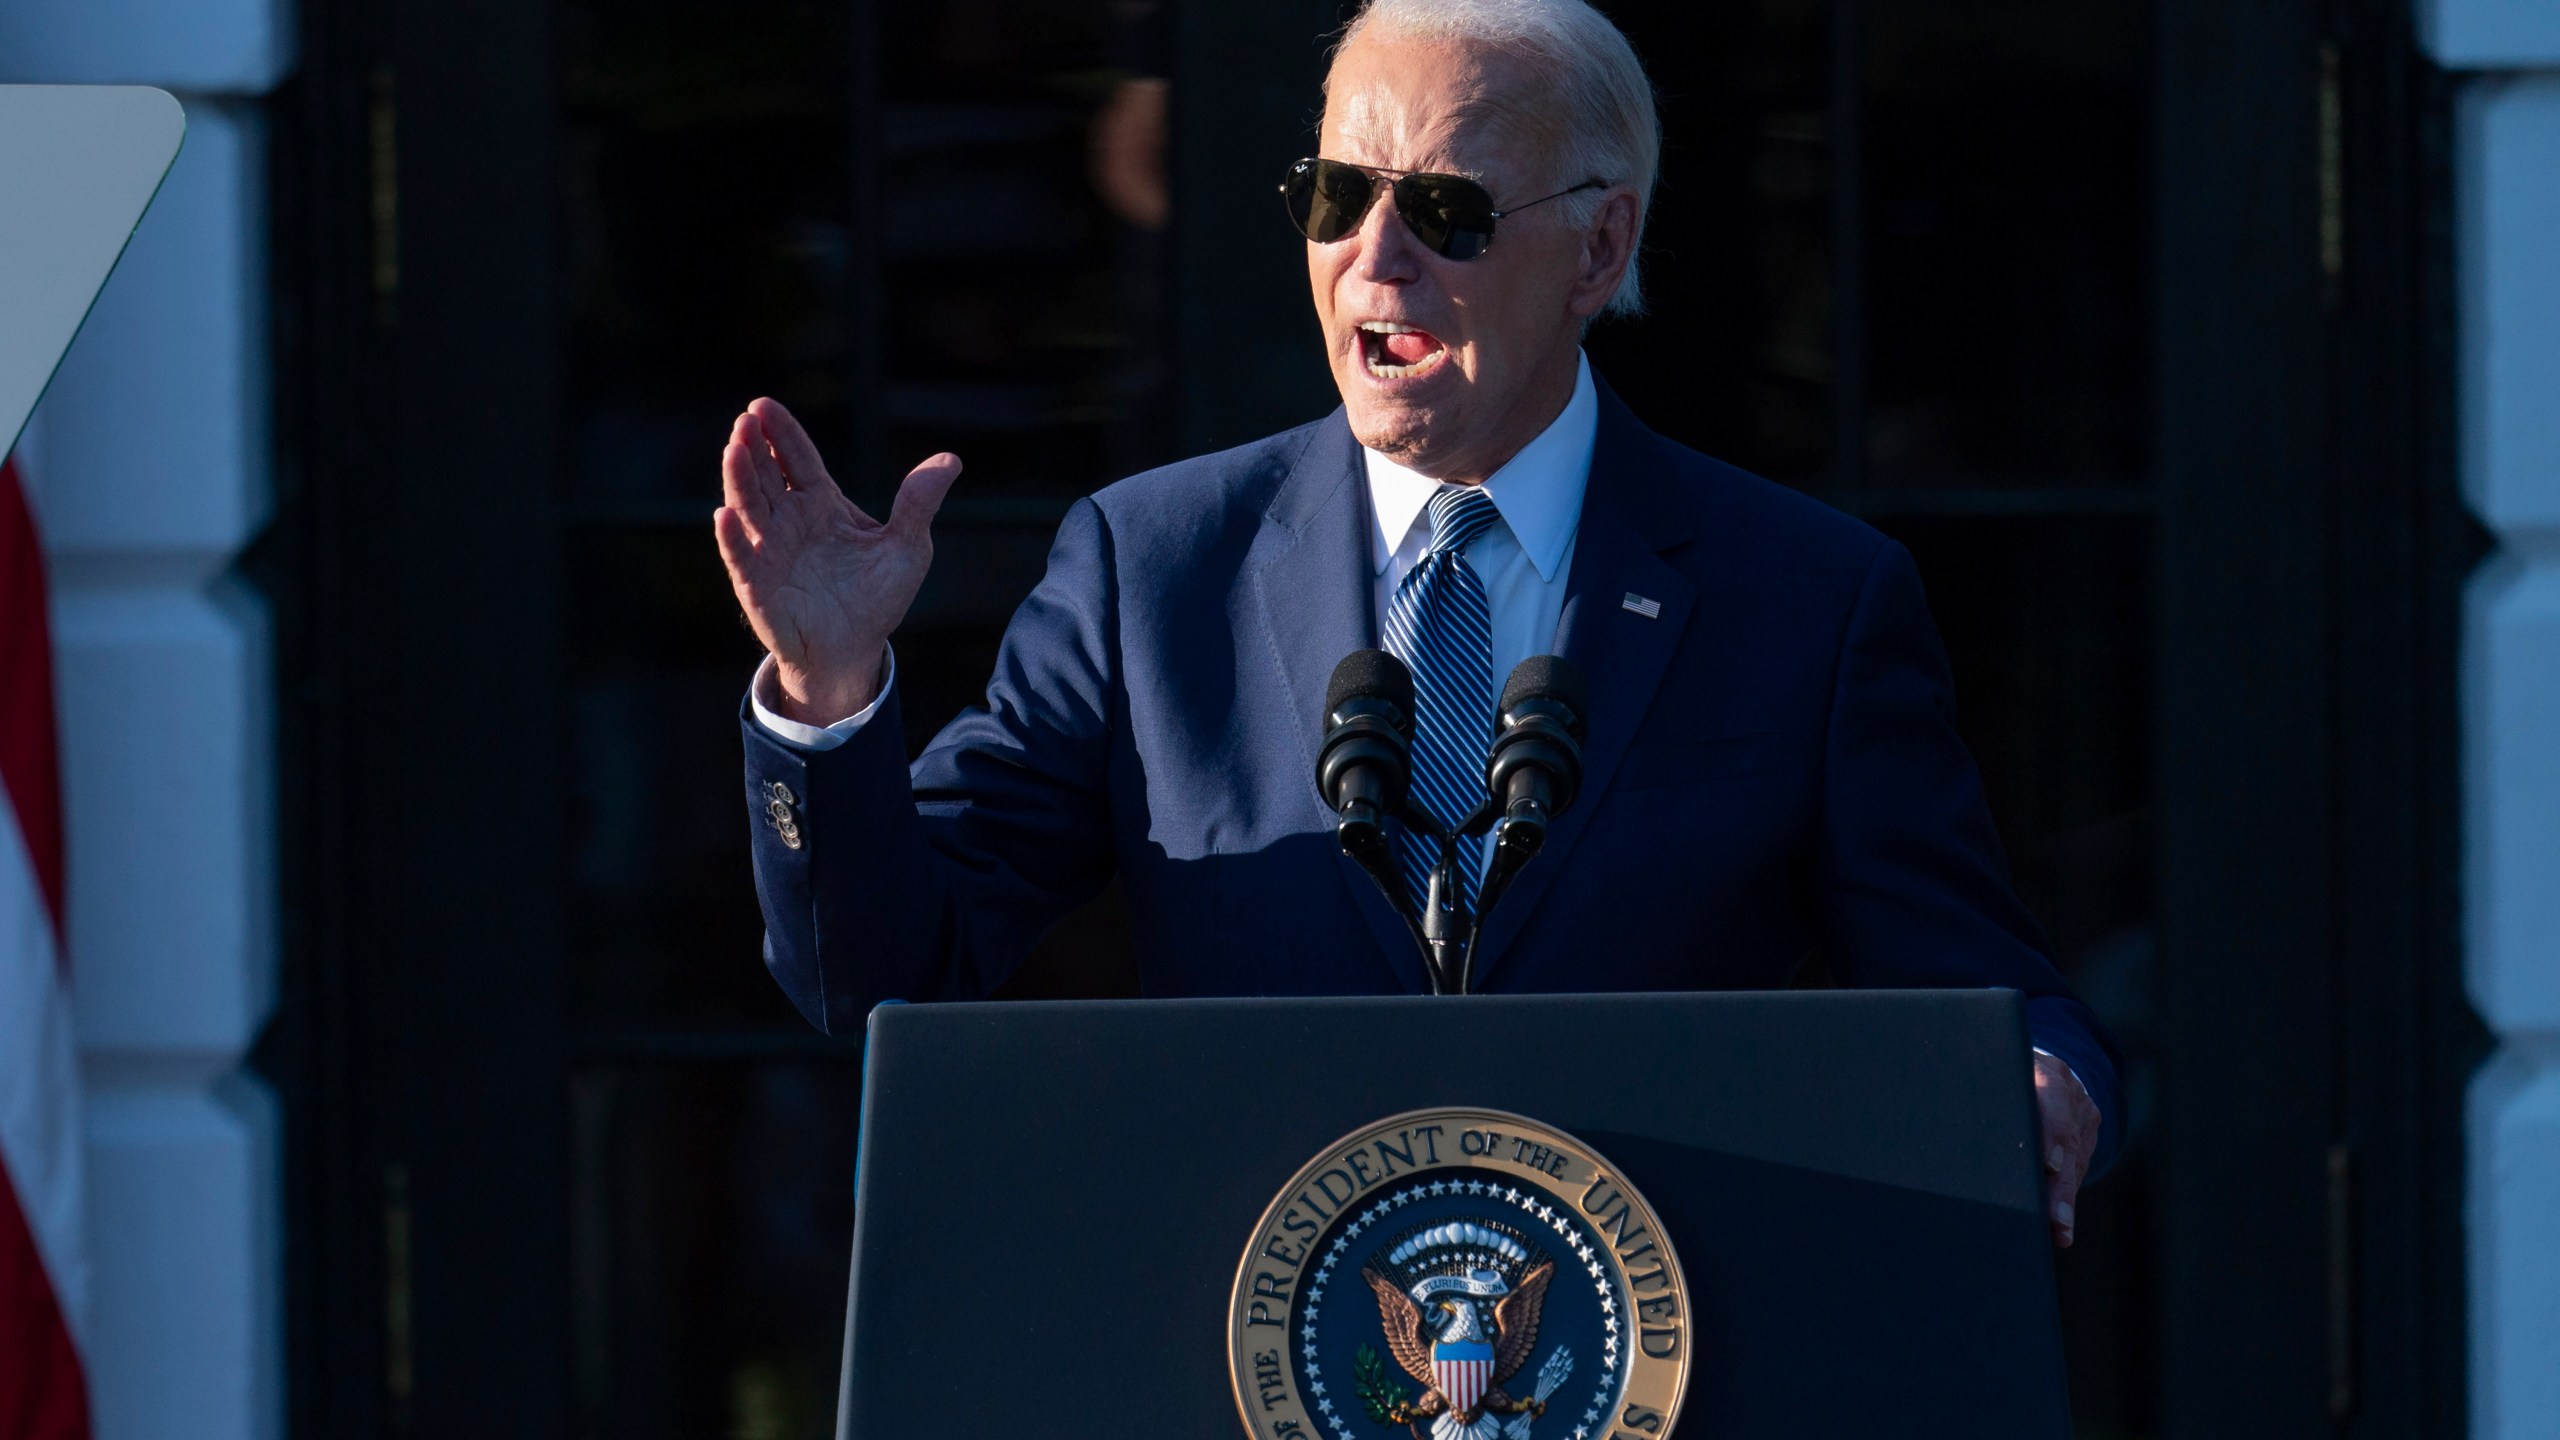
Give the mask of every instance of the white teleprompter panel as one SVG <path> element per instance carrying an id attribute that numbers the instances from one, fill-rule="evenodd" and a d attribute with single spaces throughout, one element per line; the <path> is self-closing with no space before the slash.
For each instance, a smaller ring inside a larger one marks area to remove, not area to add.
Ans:
<path id="1" fill-rule="evenodd" d="M 154 87 L 0 84 L 0 449 L 6 449 L 25 423 L 156 193 L 183 141 L 186 115 L 174 97 Z"/>
<path id="2" fill-rule="evenodd" d="M 2471 507 L 2498 536 L 2502 553 L 2474 577 L 2467 591 L 2463 672 L 2467 981 L 2473 1004 L 2499 1039 L 2499 1052 L 2473 1081 L 2468 1102 L 2468 1224 L 2473 1434 L 2498 1440 L 2560 1436 L 2560 1180 L 2560 254 L 2560 74 L 2489 74 L 2467 81 L 2457 122 L 2457 262 L 2463 482 Z M 2530 46 L 2510 49 L 2501 64 L 2536 60 Z M 2445 58 L 2471 64 L 2477 52 Z"/>
<path id="3" fill-rule="evenodd" d="M 252 112 L 200 101 L 191 105 L 187 143 L 57 373 L 41 411 L 45 428 L 44 517 L 47 549 L 53 555 L 168 553 L 200 557 L 200 573 L 211 574 L 254 535 L 268 516 L 262 130 Z"/>
<path id="4" fill-rule="evenodd" d="M 0 81 L 106 84 L 150 84 L 183 91 L 258 95 L 272 89 L 291 67 L 293 10 L 289 0 L 9 0 L 0 6 Z"/>

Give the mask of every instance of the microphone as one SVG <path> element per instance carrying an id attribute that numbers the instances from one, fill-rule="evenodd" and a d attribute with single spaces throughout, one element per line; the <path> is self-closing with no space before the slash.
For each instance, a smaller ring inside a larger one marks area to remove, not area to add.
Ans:
<path id="1" fill-rule="evenodd" d="M 1459 993 L 1472 990 L 1472 963 L 1486 916 L 1545 841 L 1550 823 L 1576 799 L 1582 776 L 1582 743 L 1586 730 L 1588 684 L 1577 668 L 1560 656 L 1540 655 L 1521 661 L 1508 678 L 1499 703 L 1497 731 L 1487 762 L 1487 809 L 1499 817 L 1460 971 Z"/>
<path id="2" fill-rule="evenodd" d="M 1409 788 L 1415 705 L 1412 674 L 1402 662 L 1383 649 L 1353 651 L 1338 664 L 1329 680 L 1317 777 L 1320 796 L 1337 817 L 1337 839 L 1345 853 L 1373 874 L 1402 911 L 1410 909 L 1395 878 L 1395 863 L 1385 821 L 1403 812 Z"/>
<path id="3" fill-rule="evenodd" d="M 1501 844 L 1523 846 L 1523 861 L 1543 844 L 1548 824 L 1574 801 L 1583 775 L 1581 747 L 1586 729 L 1588 686 L 1578 669 L 1561 656 L 1543 655 L 1526 658 L 1511 674 L 1501 695 L 1497 732 L 1488 760 L 1487 790 L 1500 815 Z"/>

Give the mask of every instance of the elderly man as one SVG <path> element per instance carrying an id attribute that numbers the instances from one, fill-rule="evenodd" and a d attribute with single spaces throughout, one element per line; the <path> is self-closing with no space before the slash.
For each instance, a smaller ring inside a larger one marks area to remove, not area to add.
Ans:
<path id="1" fill-rule="evenodd" d="M 2110 1046 L 2055 971 L 2009 884 L 1971 760 L 1951 726 L 1948 669 L 1907 552 L 1855 520 L 1653 435 L 1591 373 L 1578 341 L 1595 316 L 1638 308 L 1637 251 L 1659 151 L 1651 87 L 1625 38 L 1581 0 L 1371 0 L 1335 52 L 1316 149 L 1284 178 L 1343 407 L 1311 425 L 1119 482 L 1076 504 L 1004 641 L 986 697 L 907 765 L 890 640 L 927 573 L 932 517 L 962 467 L 946 453 L 915 467 L 883 522 L 850 505 L 791 416 L 761 399 L 735 422 L 715 530 L 740 603 L 768 650 L 742 717 L 768 966 L 814 1024 L 851 1031 L 878 1000 L 982 997 L 1014 970 L 1049 924 L 1120 876 L 1148 995 L 1376 994 L 1423 990 L 1427 974 L 1398 913 L 1339 852 L 1311 775 L 1328 673 L 1347 652 L 1384 643 L 1418 672 L 1417 774 L 1481 774 L 1501 675 L 1530 654 L 1562 653 L 1591 683 L 1584 793 L 1489 921 L 1473 967 L 1481 990 L 1531 992 L 1779 987 L 1817 950 L 1854 986 L 2012 986 L 2028 995 L 2057 1242 L 2069 1244 L 2077 1185 L 2120 1127 Z"/>

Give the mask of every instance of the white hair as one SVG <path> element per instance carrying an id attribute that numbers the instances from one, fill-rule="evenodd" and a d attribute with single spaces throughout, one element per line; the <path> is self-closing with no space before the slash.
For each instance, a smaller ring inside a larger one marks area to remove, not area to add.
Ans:
<path id="1" fill-rule="evenodd" d="M 1583 0 L 1368 0 L 1342 33 L 1336 53 L 1367 33 L 1483 46 L 1521 57 L 1547 74 L 1560 101 L 1561 134 L 1557 138 L 1557 189 L 1594 178 L 1634 189 L 1638 207 L 1636 237 L 1640 241 L 1658 169 L 1661 138 L 1653 87 L 1632 46 L 1612 22 Z M 1632 252 L 1624 276 L 1602 314 L 1635 316 L 1644 309 L 1638 258 Z M 1590 224 L 1606 195 L 1590 191 L 1558 200 L 1578 226 Z"/>

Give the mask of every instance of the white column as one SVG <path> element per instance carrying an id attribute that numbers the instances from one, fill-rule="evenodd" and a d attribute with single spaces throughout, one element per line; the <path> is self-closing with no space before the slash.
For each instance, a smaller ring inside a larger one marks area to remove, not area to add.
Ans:
<path id="1" fill-rule="evenodd" d="M 275 952 L 273 758 L 268 623 L 261 603 L 227 572 L 269 513 L 264 136 L 257 100 L 281 78 L 292 28 L 284 0 L 12 0 L 0 5 L 0 80 L 156 84 L 179 93 L 190 122 L 179 160 L 39 410 L 29 478 L 53 573 L 71 885 L 68 922 L 88 1114 L 91 1281 L 88 1368 L 99 1440 L 261 1440 L 281 1433 L 282 1383 L 277 1127 L 271 1095 L 240 1066 L 272 1007 Z"/>
<path id="2" fill-rule="evenodd" d="M 2472 1432 L 2485 1440 L 2560 1437 L 2560 5 L 2547 0 L 2439 0 L 2423 18 L 2438 61 L 2467 72 L 2460 95 L 2455 183 L 2462 471 L 2467 500 L 2501 547 L 2468 590 L 2463 671 L 2467 983 L 2474 1006 L 2497 1036 L 2498 1050 L 2471 1086 L 2466 1124 Z"/>

